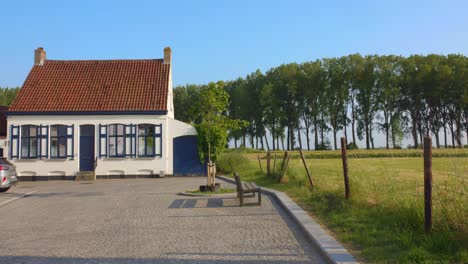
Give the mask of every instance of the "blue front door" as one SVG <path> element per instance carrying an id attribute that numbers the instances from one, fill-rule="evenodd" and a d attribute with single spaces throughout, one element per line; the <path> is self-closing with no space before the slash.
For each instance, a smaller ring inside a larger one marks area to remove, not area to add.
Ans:
<path id="1" fill-rule="evenodd" d="M 94 150 L 95 142 L 95 130 L 94 125 L 81 125 L 80 128 L 80 171 L 94 171 L 94 162 L 95 154 Z"/>
<path id="2" fill-rule="evenodd" d="M 180 137 L 173 138 L 173 175 L 206 175 L 206 169 L 205 165 L 201 163 L 198 153 L 197 146 L 197 136 L 184 136 Z"/>

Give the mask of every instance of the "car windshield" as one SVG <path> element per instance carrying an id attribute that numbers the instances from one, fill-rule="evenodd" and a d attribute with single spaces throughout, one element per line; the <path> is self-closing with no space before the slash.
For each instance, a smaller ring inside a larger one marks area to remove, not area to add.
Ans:
<path id="1" fill-rule="evenodd" d="M 5 158 L 0 158 L 0 165 L 14 165 L 10 162 Z"/>

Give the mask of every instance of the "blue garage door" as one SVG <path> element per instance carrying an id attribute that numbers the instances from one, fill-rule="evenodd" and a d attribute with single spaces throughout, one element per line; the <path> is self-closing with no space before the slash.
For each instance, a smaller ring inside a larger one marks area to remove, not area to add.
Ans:
<path id="1" fill-rule="evenodd" d="M 206 175 L 206 170 L 205 166 L 201 163 L 198 155 L 197 146 L 197 136 L 185 136 L 181 137 L 173 138 L 173 175 Z"/>

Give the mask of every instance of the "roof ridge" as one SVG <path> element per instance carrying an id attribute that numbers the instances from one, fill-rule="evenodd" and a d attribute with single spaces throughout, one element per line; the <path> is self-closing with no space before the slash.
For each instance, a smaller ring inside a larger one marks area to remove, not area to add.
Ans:
<path id="1" fill-rule="evenodd" d="M 162 61 L 165 59 L 161 58 L 157 58 L 159 59 L 153 58 L 155 59 L 89 59 L 69 60 L 65 60 L 49 59 L 45 60 L 45 62 L 49 61 L 68 62 L 77 62 L 96 61 Z"/>

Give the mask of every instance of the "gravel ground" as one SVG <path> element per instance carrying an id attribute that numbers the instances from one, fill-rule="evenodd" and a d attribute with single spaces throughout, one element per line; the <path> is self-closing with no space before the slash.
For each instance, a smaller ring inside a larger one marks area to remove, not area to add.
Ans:
<path id="1" fill-rule="evenodd" d="M 206 182 L 204 178 L 196 177 L 175 177 L 158 179 L 103 180 L 92 184 L 65 181 L 49 182 L 24 182 L 12 188 L 12 193 L 36 192 L 25 198 L 19 199 L 0 207 L 0 222 L 3 226 L 0 236 L 0 263 L 112 263 L 304 263 L 325 263 L 320 254 L 285 212 L 267 196 L 263 197 L 262 206 L 239 207 L 238 199 L 226 197 L 191 197 L 176 195 L 180 192 L 193 189 Z M 231 184 L 222 182 L 222 186 L 234 188 Z M 253 198 L 246 202 L 256 202 Z"/>

